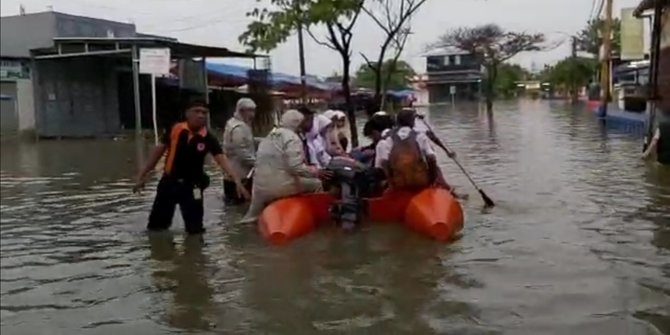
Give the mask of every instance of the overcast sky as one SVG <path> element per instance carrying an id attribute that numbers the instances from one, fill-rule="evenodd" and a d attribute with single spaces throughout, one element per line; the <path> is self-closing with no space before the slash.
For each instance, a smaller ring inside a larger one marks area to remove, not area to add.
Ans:
<path id="1" fill-rule="evenodd" d="M 257 0 L 37 0 L 1 0 L 1 16 L 18 15 L 20 3 L 24 6 L 27 13 L 46 11 L 51 5 L 54 11 L 135 23 L 138 31 L 175 37 L 182 41 L 224 47 L 236 50 L 243 50 L 237 39 L 250 20 L 244 14 L 256 6 Z M 425 46 L 450 28 L 490 23 L 496 23 L 509 30 L 545 33 L 550 41 L 557 42 L 566 40 L 566 34 L 573 34 L 583 27 L 591 12 L 593 5 L 592 0 L 428 0 L 412 21 L 413 32 L 402 58 L 410 63 L 417 72 L 425 72 Z M 364 16 L 359 21 L 354 34 L 354 69 L 363 62 L 360 52 L 375 58 L 383 35 L 370 19 Z M 340 58 L 336 53 L 316 44 L 306 36 L 306 65 L 308 73 L 326 76 L 340 69 Z M 271 53 L 273 70 L 293 74 L 299 74 L 296 39 L 292 38 Z M 559 47 L 547 52 L 520 55 L 513 60 L 528 68 L 541 68 L 543 64 L 554 62 L 570 54 L 570 43 L 565 43 Z M 616 0 L 614 13 L 618 17 L 622 7 L 635 7 L 640 0 Z"/>

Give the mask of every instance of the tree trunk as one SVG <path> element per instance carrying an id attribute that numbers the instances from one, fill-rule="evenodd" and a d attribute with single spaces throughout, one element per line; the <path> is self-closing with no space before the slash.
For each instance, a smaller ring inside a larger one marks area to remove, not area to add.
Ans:
<path id="1" fill-rule="evenodd" d="M 351 95 L 350 82 L 350 58 L 348 54 L 342 54 L 343 69 L 343 73 L 341 85 L 345 101 L 345 105 L 347 114 L 349 120 L 349 124 L 351 135 L 351 147 L 354 148 L 358 146 L 358 136 L 356 124 L 356 117 L 352 99 Z"/>
<path id="2" fill-rule="evenodd" d="M 373 107 L 375 107 L 368 111 L 369 115 L 370 116 L 381 109 L 382 103 L 381 99 L 382 99 L 381 93 L 382 89 L 382 69 L 381 65 L 377 65 L 374 70 L 375 76 L 375 91 Z"/>
<path id="3" fill-rule="evenodd" d="M 487 80 L 485 94 L 486 109 L 488 113 L 492 113 L 493 111 L 494 88 L 495 82 L 497 78 L 497 64 L 492 64 L 488 66 L 487 73 Z"/>
<path id="4" fill-rule="evenodd" d="M 389 68 L 386 73 L 382 86 L 380 102 L 380 110 L 384 110 L 386 104 L 387 94 L 389 83 L 393 74 L 395 70 L 397 61 L 399 57 L 399 53 L 393 60 L 391 64 L 389 64 Z M 383 75 L 383 70 L 382 73 Z"/>

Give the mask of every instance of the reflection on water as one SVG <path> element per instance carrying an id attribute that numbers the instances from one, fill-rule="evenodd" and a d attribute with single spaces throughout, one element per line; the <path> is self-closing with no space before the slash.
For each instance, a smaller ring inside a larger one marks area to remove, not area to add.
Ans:
<path id="1" fill-rule="evenodd" d="M 166 317 L 168 324 L 175 328 L 205 330 L 210 329 L 210 323 L 207 318 L 211 310 L 211 296 L 213 291 L 209 286 L 206 271 L 208 260 L 203 254 L 203 242 L 199 236 L 187 236 L 183 241 L 182 250 L 177 250 L 172 234 L 154 233 L 148 235 L 151 249 L 151 257 L 154 261 L 152 275 L 154 284 L 158 292 L 173 292 L 174 298 L 167 308 Z"/>
<path id="2" fill-rule="evenodd" d="M 340 333 L 363 334 L 670 334 L 670 169 L 639 161 L 640 139 L 615 127 L 599 124 L 589 113 L 559 104 L 536 101 L 502 103 L 492 117 L 476 106 L 436 107 L 426 112 L 437 133 L 459 154 L 459 159 L 499 206 L 483 213 L 480 200 L 449 158 L 439 157 L 450 182 L 472 195 L 465 204 L 466 224 L 462 239 L 450 245 L 435 243 L 395 225 L 370 225 L 351 237 L 327 227 L 283 248 L 268 247 L 258 236 L 254 227 L 235 224 L 245 209 L 223 207 L 218 184 L 207 190 L 205 224 L 208 232 L 203 241 L 185 236 L 178 214 L 171 233 L 147 234 L 144 229 L 153 194 L 133 196 L 129 190 L 139 154 L 149 148 L 122 141 L 45 141 L 34 144 L 2 143 L 1 168 L 0 314 L 2 331 L 11 334 L 163 334 L 172 333 L 277 334 Z M 211 170 L 214 180 L 220 180 L 217 171 Z"/>

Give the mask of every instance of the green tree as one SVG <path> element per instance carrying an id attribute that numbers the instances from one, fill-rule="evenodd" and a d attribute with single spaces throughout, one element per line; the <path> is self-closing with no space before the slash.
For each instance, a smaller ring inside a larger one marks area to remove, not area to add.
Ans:
<path id="1" fill-rule="evenodd" d="M 386 85 L 387 90 L 400 90 L 407 89 L 410 85 L 410 80 L 416 73 L 407 62 L 400 60 L 395 63 L 392 59 L 388 59 L 381 65 L 381 76 L 389 79 Z M 356 73 L 355 78 L 355 82 L 357 86 L 374 90 L 375 89 L 378 76 L 375 72 L 375 70 L 366 64 L 361 64 Z"/>
<path id="2" fill-rule="evenodd" d="M 566 90 L 570 95 L 571 102 L 576 103 L 579 89 L 585 86 L 593 76 L 597 67 L 597 61 L 590 59 L 574 57 L 570 57 L 562 60 L 547 70 L 545 74 L 546 78 L 545 79 L 555 87 L 561 89 Z"/>
<path id="3" fill-rule="evenodd" d="M 353 28 L 361 12 L 364 0 L 270 0 L 271 8 L 256 8 L 246 15 L 255 19 L 247 26 L 247 30 L 238 38 L 241 42 L 249 47 L 251 51 L 271 51 L 299 29 L 306 29 L 310 36 L 318 43 L 335 51 L 342 57 L 342 74 L 341 83 L 351 127 L 352 145 L 358 145 L 358 139 L 350 87 L 351 45 L 353 34 Z M 316 37 L 309 29 L 320 25 L 325 26 L 326 33 L 323 39 Z"/>
<path id="4" fill-rule="evenodd" d="M 577 35 L 578 49 L 595 55 L 599 54 L 600 47 L 602 44 L 602 31 L 604 24 L 604 20 L 599 18 L 588 21 L 587 26 L 582 29 Z M 612 31 L 612 49 L 613 53 L 620 54 L 621 46 L 620 39 L 621 27 L 621 23 L 620 19 L 616 18 L 613 20 Z"/>
<path id="5" fill-rule="evenodd" d="M 432 44 L 430 48 L 445 48 L 454 47 L 475 55 L 486 70 L 484 84 L 484 93 L 487 111 L 491 114 L 495 93 L 495 86 L 499 78 L 498 71 L 501 64 L 522 52 L 542 50 L 540 45 L 545 41 L 544 34 L 530 34 L 523 32 L 514 32 L 505 30 L 494 24 L 481 25 L 483 26 L 458 28 L 447 32 L 439 38 L 437 42 Z"/>
<path id="6" fill-rule="evenodd" d="M 522 66 L 515 64 L 503 63 L 498 66 L 498 78 L 494 85 L 495 96 L 507 98 L 514 96 L 517 91 L 517 82 L 528 79 L 529 73 Z"/>

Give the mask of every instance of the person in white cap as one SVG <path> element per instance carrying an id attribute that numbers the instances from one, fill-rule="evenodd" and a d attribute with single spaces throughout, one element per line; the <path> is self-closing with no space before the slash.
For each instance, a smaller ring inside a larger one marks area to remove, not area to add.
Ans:
<path id="1" fill-rule="evenodd" d="M 234 115 L 227 122 L 223 134 L 223 148 L 237 174 L 243 178 L 242 182 L 249 189 L 252 183 L 251 172 L 254 166 L 256 159 L 255 146 L 253 134 L 251 126 L 255 115 L 256 104 L 251 98 L 240 98 L 237 103 Z M 225 202 L 232 204 L 239 204 L 245 201 L 237 195 L 235 185 L 229 175 L 225 174 L 223 182 Z"/>

